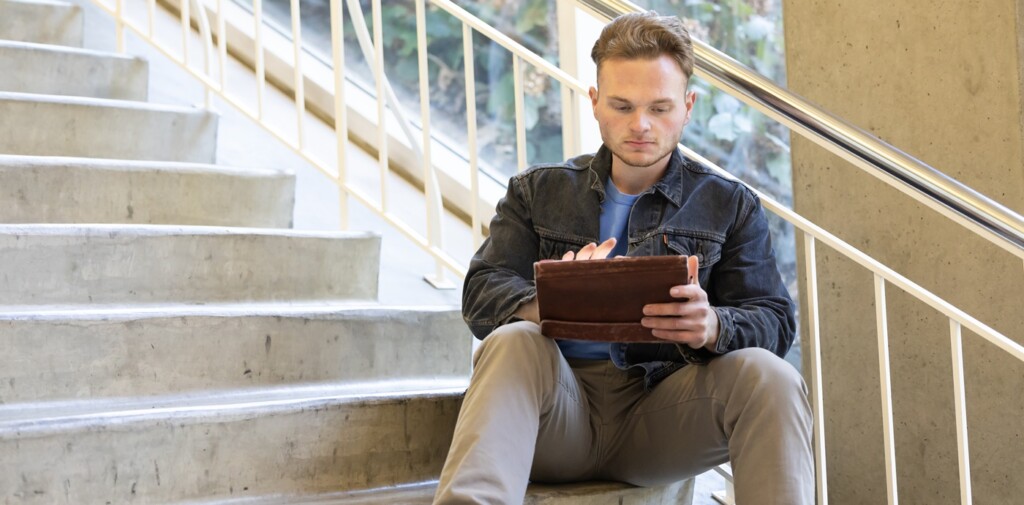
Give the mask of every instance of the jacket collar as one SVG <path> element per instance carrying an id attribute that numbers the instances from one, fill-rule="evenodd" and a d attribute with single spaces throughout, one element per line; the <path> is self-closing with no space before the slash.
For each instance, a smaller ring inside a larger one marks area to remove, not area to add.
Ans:
<path id="1" fill-rule="evenodd" d="M 672 153 L 665 173 L 662 178 L 644 193 L 657 192 L 670 201 L 677 207 L 681 206 L 683 197 L 682 178 L 682 170 L 686 161 L 677 147 Z M 594 177 L 590 187 L 599 193 L 599 200 L 603 202 L 605 195 L 605 185 L 611 173 L 612 152 L 603 144 L 590 161 L 590 169 Z"/>

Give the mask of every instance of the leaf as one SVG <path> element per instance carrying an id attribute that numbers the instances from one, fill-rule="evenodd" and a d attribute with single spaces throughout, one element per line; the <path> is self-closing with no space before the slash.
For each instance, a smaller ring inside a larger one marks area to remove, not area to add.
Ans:
<path id="1" fill-rule="evenodd" d="M 715 111 L 723 113 L 736 113 L 740 108 L 741 102 L 732 96 L 723 92 L 714 93 L 713 102 Z"/>
<path id="2" fill-rule="evenodd" d="M 718 113 L 712 117 L 708 124 L 708 130 L 714 135 L 716 139 L 731 142 L 735 140 L 737 136 L 733 126 L 733 114 L 729 113 Z"/>

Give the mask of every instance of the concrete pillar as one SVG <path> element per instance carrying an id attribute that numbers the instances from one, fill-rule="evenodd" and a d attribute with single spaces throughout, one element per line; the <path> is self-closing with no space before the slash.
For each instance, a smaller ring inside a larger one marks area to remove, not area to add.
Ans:
<path id="1" fill-rule="evenodd" d="M 1024 29 L 1023 0 L 973 0 L 956 2 L 784 0 L 787 69 L 790 89 L 1019 212 L 1024 212 L 1024 115 L 1022 111 Z M 1024 262 L 966 231 L 903 194 L 805 140 L 793 136 L 794 201 L 798 211 L 1021 344 L 1024 340 Z M 873 276 L 832 250 L 820 248 L 818 258 L 830 504 L 884 504 L 886 491 Z M 898 494 L 902 504 L 960 504 L 948 319 L 892 286 L 887 288 Z M 966 330 L 964 344 L 974 503 L 1010 504 L 1024 497 L 1024 394 L 1024 365 Z"/>

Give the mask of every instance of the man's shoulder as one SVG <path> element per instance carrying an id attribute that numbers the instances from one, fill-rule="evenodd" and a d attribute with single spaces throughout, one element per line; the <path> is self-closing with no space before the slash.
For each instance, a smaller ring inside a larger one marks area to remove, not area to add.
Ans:
<path id="1" fill-rule="evenodd" d="M 713 188 L 725 193 L 757 200 L 756 193 L 744 183 L 729 174 L 722 171 L 716 170 L 701 162 L 682 155 L 680 166 L 684 186 L 707 189 Z"/>
<path id="2" fill-rule="evenodd" d="M 550 163 L 543 163 L 534 165 L 528 168 L 515 177 L 522 179 L 544 175 L 550 173 L 558 173 L 563 172 L 573 174 L 586 172 L 590 167 L 595 155 L 593 154 L 583 154 L 563 161 Z"/>

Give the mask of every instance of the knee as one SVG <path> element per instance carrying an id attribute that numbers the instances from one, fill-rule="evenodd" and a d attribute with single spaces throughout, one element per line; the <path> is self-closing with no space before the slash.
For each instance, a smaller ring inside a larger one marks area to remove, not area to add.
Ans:
<path id="1" fill-rule="evenodd" d="M 737 380 L 750 389 L 753 395 L 767 399 L 770 398 L 800 403 L 806 402 L 807 388 L 801 375 L 794 367 L 783 359 L 767 350 L 759 348 L 749 348 L 732 352 L 733 358 L 737 360 L 738 373 Z"/>
<path id="2" fill-rule="evenodd" d="M 559 354 L 557 346 L 553 340 L 541 334 L 539 325 L 526 321 L 521 321 L 498 327 L 483 340 L 474 357 L 474 366 L 479 366 L 481 362 L 490 361 L 490 357 L 500 357 L 500 362 L 507 363 L 537 364 L 555 359 Z"/>

